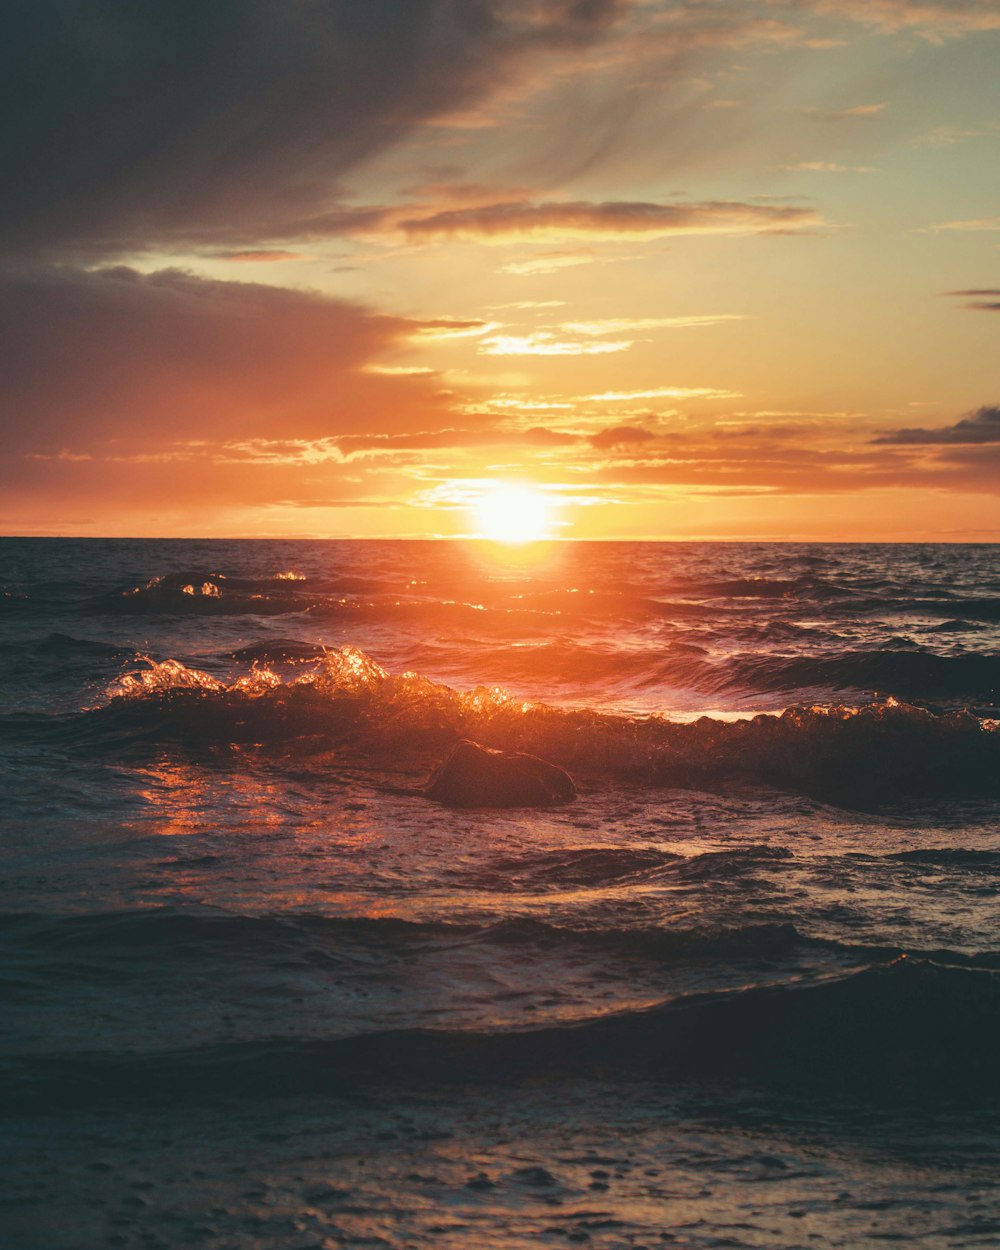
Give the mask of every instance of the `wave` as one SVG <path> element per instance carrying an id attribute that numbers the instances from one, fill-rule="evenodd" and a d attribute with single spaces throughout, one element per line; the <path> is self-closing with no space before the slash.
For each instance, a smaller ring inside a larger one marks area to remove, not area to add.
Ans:
<path id="1" fill-rule="evenodd" d="M 937 599 L 916 599 L 903 595 L 893 599 L 876 598 L 852 604 L 852 610 L 920 615 L 943 616 L 950 620 L 957 619 L 970 621 L 1000 622 L 1000 598 L 954 595 Z"/>
<path id="2" fill-rule="evenodd" d="M 710 852 L 689 856 L 643 848 L 601 847 L 575 847 L 570 849 L 535 852 L 491 860 L 488 867 L 477 869 L 476 882 L 493 890 L 512 890 L 598 886 L 648 882 L 667 877 L 683 881 L 733 879 L 753 872 L 761 865 L 791 859 L 793 854 L 788 848 L 755 845 L 721 852 Z"/>
<path id="3" fill-rule="evenodd" d="M 299 663 L 320 660 L 326 649 L 322 643 L 313 643 L 291 639 L 276 638 L 242 647 L 230 653 L 230 657 L 236 661 L 254 665 L 274 663 Z"/>
<path id="4" fill-rule="evenodd" d="M 964 868 L 995 873 L 1000 872 L 1000 850 L 980 850 L 954 847 L 926 848 L 895 853 L 891 858 L 908 863 L 924 864 L 935 867 L 954 869 Z"/>
<path id="5" fill-rule="evenodd" d="M 193 573 L 154 577 L 143 585 L 100 596 L 89 601 L 85 609 L 92 614 L 111 615 L 161 614 L 172 615 L 281 615 L 305 610 L 313 604 L 314 598 L 298 593 L 299 579 L 279 576 L 262 581 L 230 578 L 218 573 Z"/>
<path id="6" fill-rule="evenodd" d="M 312 668 L 284 680 L 274 670 L 257 664 L 229 684 L 171 659 L 119 677 L 103 705 L 70 718 L 49 718 L 47 732 L 101 749 L 137 742 L 203 745 L 249 743 L 303 752 L 336 749 L 341 756 L 389 771 L 430 769 L 456 740 L 469 737 L 488 746 L 531 753 L 567 767 L 584 785 L 622 784 L 709 788 L 735 781 L 767 784 L 851 805 L 929 794 L 975 797 L 1000 794 L 1000 734 L 997 723 L 961 711 L 937 713 L 889 700 L 860 706 L 794 707 L 782 713 L 726 722 L 707 717 L 679 724 L 658 716 L 634 717 L 553 707 L 516 698 L 497 686 L 461 692 L 411 672 L 393 676 L 356 647 L 328 649 Z"/>
<path id="7" fill-rule="evenodd" d="M 1000 973 L 901 957 L 890 962 L 764 986 L 684 995 L 649 1009 L 596 1016 L 582 1023 L 508 1032 L 408 1029 L 345 1038 L 283 1039 L 211 1045 L 151 1054 L 86 1053 L 10 1056 L 1 1062 L 9 1109 L 155 1100 L 171 1102 L 349 1091 L 366 1084 L 443 1085 L 466 1081 L 515 1083 L 534 1077 L 643 1075 L 663 1079 L 753 1082 L 805 1094 L 830 1091 L 849 1092 L 882 1104 L 895 1098 L 929 1104 L 1000 1097 L 1000 1071 L 994 1059 L 1000 1038 Z"/>
<path id="8" fill-rule="evenodd" d="M 249 914 L 205 908 L 164 907 L 59 915 L 28 912 L 0 914 L 0 942 L 7 969 L 49 970 L 54 978 L 68 976 L 77 984 L 93 970 L 105 981 L 115 967 L 128 978 L 169 949 L 172 961 L 204 963 L 215 958 L 229 966 L 241 961 L 260 967 L 337 967 L 359 955 L 368 967 L 373 957 L 404 958 L 426 950 L 461 950 L 475 945 L 526 951 L 535 960 L 563 952 L 573 958 L 584 952 L 606 955 L 616 967 L 622 959 L 676 968 L 706 966 L 714 972 L 722 964 L 747 968 L 751 983 L 753 966 L 771 968 L 781 961 L 798 971 L 804 958 L 815 968 L 844 970 L 906 958 L 974 969 L 1000 971 L 1000 951 L 967 953 L 944 949 L 903 951 L 900 947 L 851 944 L 806 935 L 788 921 L 733 926 L 688 924 L 674 926 L 573 927 L 521 916 L 482 924 L 360 916 L 337 917 L 310 912 Z M 718 861 L 733 852 L 689 857 L 686 862 L 708 879 L 710 872 L 721 878 L 728 870 Z M 748 858 L 766 859 L 765 848 L 748 848 Z M 789 855 L 774 847 L 774 860 Z"/>
<path id="9" fill-rule="evenodd" d="M 28 644 L 38 653 L 63 658 L 81 659 L 96 658 L 118 658 L 126 655 L 134 656 L 134 648 L 92 639 L 83 639 L 61 633 L 52 633 L 43 639 Z"/>
<path id="10" fill-rule="evenodd" d="M 853 958 L 871 954 L 869 948 L 847 948 L 805 937 L 790 923 L 728 927 L 571 928 L 526 917 L 483 924 L 408 920 L 392 917 L 330 916 L 309 912 L 248 914 L 210 909 L 152 907 L 142 909 L 59 915 L 26 912 L 0 914 L 0 938 L 11 964 L 28 959 L 46 958 L 68 952 L 77 957 L 110 955 L 116 962 L 143 962 L 169 948 L 172 957 L 202 959 L 213 953 L 227 959 L 234 954 L 253 961 L 284 958 L 296 950 L 314 960 L 356 948 L 401 954 L 427 947 L 448 948 L 476 944 L 551 949 L 602 949 L 613 955 L 642 956 L 656 962 L 685 963 L 704 961 L 769 959 L 799 949 L 830 949 Z"/>
<path id="11" fill-rule="evenodd" d="M 677 584 L 676 589 L 683 590 L 684 594 L 697 598 L 748 598 L 759 599 L 840 598 L 853 597 L 854 591 L 818 577 L 810 576 L 793 579 L 774 579 L 758 576 L 721 580 L 694 581 Z"/>
<path id="12" fill-rule="evenodd" d="M 731 687 L 748 687 L 759 690 L 778 691 L 812 688 L 873 690 L 910 697 L 969 697 L 983 701 L 1000 694 L 1000 655 L 976 653 L 946 656 L 918 650 L 879 650 L 815 656 L 742 656 L 731 658 L 718 674 L 720 682 Z"/>
<path id="13" fill-rule="evenodd" d="M 494 640 L 465 634 L 461 647 L 448 643 L 426 647 L 439 671 L 462 676 L 485 666 L 494 680 L 510 684 L 537 683 L 569 689 L 645 693 L 656 688 L 714 694 L 753 694 L 763 692 L 867 691 L 909 699 L 966 700 L 987 704 L 1000 699 L 1000 655 L 974 652 L 943 656 L 912 647 L 818 655 L 737 654 L 722 662 L 711 660 L 709 650 L 695 642 L 674 641 L 653 652 L 646 646 L 624 646 L 614 642 L 587 642 L 561 638 L 544 642 L 524 641 L 498 649 Z M 233 657 L 244 662 L 273 663 L 315 659 L 323 654 L 323 645 L 281 640 L 241 649 Z M 470 627 L 491 624 L 470 610 Z M 527 634 L 536 633 L 537 621 L 528 621 Z"/>

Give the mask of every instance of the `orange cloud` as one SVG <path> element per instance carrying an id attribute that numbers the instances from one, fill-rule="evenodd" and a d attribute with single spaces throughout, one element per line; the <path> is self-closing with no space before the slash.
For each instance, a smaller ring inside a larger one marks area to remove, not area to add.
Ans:
<path id="1" fill-rule="evenodd" d="M 639 332 L 645 330 L 664 328 L 683 328 L 711 326 L 730 321 L 744 319 L 742 314 L 716 314 L 652 318 L 610 318 L 601 320 L 563 323 L 561 328 L 567 332 L 592 336 L 600 336 L 613 333 Z"/>
<path id="2" fill-rule="evenodd" d="M 422 424 L 441 424 L 449 402 L 438 395 L 434 381 L 417 376 L 375 375 L 365 370 L 383 353 L 409 340 L 420 322 L 374 315 L 357 306 L 311 293 L 264 285 L 203 279 L 174 270 L 146 274 L 122 267 L 97 271 L 39 268 L 17 270 L 0 277 L 0 318 L 6 329 L 0 344 L 0 404 L 5 415 L 4 452 L 90 451 L 115 439 L 118 451 L 150 451 L 193 439 L 222 442 L 238 437 L 314 438 L 366 429 L 390 432 Z"/>
<path id="3" fill-rule="evenodd" d="M 617 353 L 628 350 L 632 345 L 632 341 L 596 342 L 581 342 L 577 340 L 558 340 L 551 332 L 541 331 L 525 335 L 497 335 L 485 340 L 478 350 L 482 354 L 500 356 L 573 356 Z"/>
<path id="4" fill-rule="evenodd" d="M 662 386 L 646 389 L 616 391 L 612 390 L 599 393 L 574 397 L 580 402 L 601 403 L 628 402 L 647 399 L 672 399 L 677 400 L 701 398 L 737 398 L 737 393 L 711 388 L 693 388 L 670 386 Z"/>

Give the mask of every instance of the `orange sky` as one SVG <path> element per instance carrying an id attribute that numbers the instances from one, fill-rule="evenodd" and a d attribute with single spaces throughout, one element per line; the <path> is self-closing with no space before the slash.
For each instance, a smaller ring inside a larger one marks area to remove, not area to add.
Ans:
<path id="1" fill-rule="evenodd" d="M 0 250 L 1 527 L 6 534 L 424 536 L 475 531 L 477 498 L 497 483 L 530 482 L 548 498 L 554 533 L 568 537 L 1000 540 L 1000 351 L 1000 115 L 995 71 L 1000 49 L 1000 0 L 493 0 L 308 0 L 299 6 L 221 0 L 193 22 L 165 0 L 138 0 L 130 9 L 97 0 L 82 15 L 66 0 L 46 0 L 7 24 L 10 95 L 0 169 L 5 187 Z"/>

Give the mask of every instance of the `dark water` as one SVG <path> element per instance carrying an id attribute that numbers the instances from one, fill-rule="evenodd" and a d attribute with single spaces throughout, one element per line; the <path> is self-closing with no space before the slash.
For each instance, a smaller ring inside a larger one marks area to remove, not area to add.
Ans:
<path id="1" fill-rule="evenodd" d="M 1000 731 L 1000 547 L 573 543 L 512 551 L 450 543 L 3 540 L 0 590 L 2 850 L 0 898 L 4 1191 L 0 1197 L 0 1246 L 31 1250 L 126 1246 L 283 1247 L 760 1246 L 1000 1246 Z M 452 812 L 418 794 L 428 773 L 459 737 L 538 754 L 571 770 L 581 795 L 561 809 Z"/>

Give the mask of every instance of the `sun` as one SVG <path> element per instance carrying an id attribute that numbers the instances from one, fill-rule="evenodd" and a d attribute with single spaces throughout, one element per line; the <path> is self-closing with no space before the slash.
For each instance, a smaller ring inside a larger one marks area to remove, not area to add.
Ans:
<path id="1" fill-rule="evenodd" d="M 546 495 L 540 490 L 524 484 L 497 484 L 480 495 L 473 505 L 477 537 L 509 544 L 523 544 L 548 538 L 551 524 L 551 508 Z"/>

